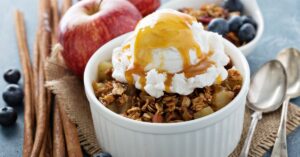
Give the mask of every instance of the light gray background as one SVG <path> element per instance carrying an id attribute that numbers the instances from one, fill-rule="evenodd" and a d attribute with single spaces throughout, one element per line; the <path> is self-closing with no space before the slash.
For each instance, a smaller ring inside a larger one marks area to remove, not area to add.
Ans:
<path id="1" fill-rule="evenodd" d="M 251 55 L 247 57 L 252 71 L 254 71 L 265 62 L 276 57 L 277 52 L 286 47 L 295 47 L 300 49 L 300 0 L 258 0 L 259 5 L 261 8 L 265 22 L 265 31 L 257 47 Z M 25 17 L 30 49 L 31 51 L 37 26 L 37 12 L 38 0 L 0 0 L 0 75 L 0 91 L 4 91 L 7 84 L 5 82 L 2 78 L 2 73 L 9 68 L 20 68 L 16 38 L 14 26 L 13 11 L 18 8 L 24 13 Z M 21 156 L 23 139 L 23 107 L 18 108 L 19 116 L 17 124 L 9 128 L 0 127 L 0 157 L 16 157 Z M 288 137 L 288 145 L 289 155 L 292 157 L 300 157 L 300 127 Z M 297 99 L 292 101 L 297 104 L 300 105 L 300 99 Z M 5 104 L 1 98 L 0 100 L 0 107 Z M 169 0 L 161 0 L 165 2 Z M 269 157 L 269 154 L 264 155 Z"/>

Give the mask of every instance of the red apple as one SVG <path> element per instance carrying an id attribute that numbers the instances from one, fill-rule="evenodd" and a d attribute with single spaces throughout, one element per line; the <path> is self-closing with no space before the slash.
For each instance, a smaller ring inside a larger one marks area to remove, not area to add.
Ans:
<path id="1" fill-rule="evenodd" d="M 160 5 L 160 0 L 127 0 L 129 1 L 136 6 L 143 16 L 145 16 L 151 13 L 157 9 Z"/>
<path id="2" fill-rule="evenodd" d="M 60 22 L 59 29 L 59 42 L 63 47 L 62 55 L 67 65 L 73 73 L 82 78 L 85 67 L 87 62 L 94 52 L 100 47 L 107 42 L 114 38 L 127 32 L 134 30 L 137 23 L 142 17 L 140 13 L 134 5 L 125 0 L 82 0 L 71 7 L 65 14 Z"/>

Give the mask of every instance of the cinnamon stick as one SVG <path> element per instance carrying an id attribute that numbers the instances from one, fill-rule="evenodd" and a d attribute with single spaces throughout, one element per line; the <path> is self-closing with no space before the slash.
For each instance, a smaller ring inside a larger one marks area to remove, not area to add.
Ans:
<path id="1" fill-rule="evenodd" d="M 52 16 L 52 32 L 51 37 L 52 45 L 56 44 L 57 43 L 58 31 L 58 26 L 60 18 L 58 6 L 58 4 L 57 0 L 51 0 L 51 4 Z"/>
<path id="2" fill-rule="evenodd" d="M 39 81 L 39 85 L 38 94 L 39 92 L 38 100 L 37 113 L 38 111 L 37 120 L 37 126 L 36 131 L 34 144 L 32 152 L 31 157 L 37 157 L 40 153 L 44 138 L 46 137 L 46 130 L 48 127 L 48 123 L 49 123 L 48 119 L 49 119 L 48 113 L 50 109 L 48 108 L 45 98 L 46 100 L 46 92 L 44 86 L 43 87 L 44 81 L 44 72 L 41 71 L 43 70 L 39 70 L 38 81 Z M 43 64 L 39 64 L 39 69 L 43 69 Z M 42 54 L 43 53 L 39 54 L 42 55 Z"/>
<path id="3" fill-rule="evenodd" d="M 65 157 L 66 155 L 66 149 L 64 132 L 58 104 L 55 98 L 54 103 L 53 123 L 53 148 L 52 152 L 53 156 L 54 157 Z M 51 36 L 52 40 L 51 39 L 52 45 L 52 46 L 56 44 L 58 40 L 57 41 L 58 35 L 58 28 L 60 17 L 57 0 L 51 0 L 52 18 L 52 32 Z"/>
<path id="4" fill-rule="evenodd" d="M 38 73 L 40 61 L 39 62 L 40 57 L 39 55 L 40 51 L 39 46 L 40 35 L 41 35 L 40 31 L 37 31 L 34 43 L 33 54 L 34 55 L 33 60 L 33 79 L 34 91 L 33 89 L 34 94 L 33 99 L 34 99 L 36 103 L 35 102 L 34 107 L 35 111 L 39 110 L 37 108 L 37 102 L 39 93 L 38 89 L 39 85 L 38 78 Z M 37 113 L 38 114 L 37 112 L 35 116 L 37 117 Z"/>
<path id="5" fill-rule="evenodd" d="M 40 152 L 39 157 L 45 157 L 46 155 L 45 151 L 46 153 L 47 142 L 47 138 L 45 138 L 44 140 L 43 138 L 43 142 Z"/>
<path id="6" fill-rule="evenodd" d="M 42 157 L 53 157 L 52 151 L 53 147 L 52 142 L 52 130 L 50 129 L 48 129 L 47 134 L 47 138 L 45 151 L 45 155 Z"/>
<path id="7" fill-rule="evenodd" d="M 24 82 L 24 133 L 23 152 L 23 156 L 26 157 L 30 156 L 33 144 L 33 140 L 34 120 L 33 99 L 32 94 L 31 92 L 33 87 L 32 80 L 32 66 L 30 61 L 28 45 L 26 36 L 24 20 L 23 14 L 18 10 L 16 10 L 15 13 L 14 18 L 15 16 L 16 31 L 18 44 L 19 54 L 23 72 Z"/>
<path id="8" fill-rule="evenodd" d="M 47 55 L 49 55 L 50 51 L 50 46 L 51 42 L 50 37 L 50 14 L 51 16 L 50 9 L 50 5 L 49 1 L 40 1 L 40 30 L 41 38 L 39 42 L 39 58 L 38 73 L 37 78 L 38 76 L 38 92 L 37 113 L 37 124 L 34 143 L 31 155 L 31 157 L 35 157 L 39 156 L 43 144 L 43 140 L 46 139 L 47 135 L 46 133 L 49 128 L 50 108 L 50 103 L 47 102 L 47 92 L 44 86 L 45 77 L 44 70 L 44 63 Z"/>
<path id="9" fill-rule="evenodd" d="M 49 130 L 51 129 L 47 130 L 47 135 L 45 139 L 43 140 L 43 144 L 40 152 L 39 157 L 50 157 L 54 156 L 52 154 L 52 143 L 51 134 L 51 130 Z"/>
<path id="10" fill-rule="evenodd" d="M 53 157 L 65 157 L 66 155 L 66 150 L 64 133 L 61 116 L 60 117 L 59 107 L 57 101 L 55 100 L 54 108 L 53 123 Z"/>
<path id="11" fill-rule="evenodd" d="M 66 112 L 64 108 L 60 103 L 59 105 L 59 109 L 62 120 L 62 122 L 64 130 L 66 143 L 68 156 L 73 157 L 83 157 L 83 155 L 81 149 L 79 140 L 76 125 L 71 122 L 67 116 Z"/>
<path id="12" fill-rule="evenodd" d="M 67 10 L 72 6 L 72 0 L 63 0 L 62 9 L 61 8 L 62 12 L 61 10 L 63 16 Z"/>
<path id="13" fill-rule="evenodd" d="M 47 144 L 48 142 L 46 152 L 46 156 L 53 157 L 53 151 L 52 153 L 53 147 L 52 137 L 52 133 L 51 129 L 49 129 L 50 131 L 48 133 L 48 137 Z"/>
<path id="14" fill-rule="evenodd" d="M 40 152 L 39 157 L 52 157 L 52 143 L 51 134 L 52 134 L 49 124 L 46 129 L 46 136 L 43 140 L 42 146 Z M 47 100 L 46 104 L 48 104 L 45 106 L 51 106 L 51 93 L 48 91 L 46 91 L 46 102 Z M 50 114 L 50 110 L 52 109 L 49 109 L 49 116 Z M 50 122 L 51 121 L 47 122 L 50 123 Z"/>

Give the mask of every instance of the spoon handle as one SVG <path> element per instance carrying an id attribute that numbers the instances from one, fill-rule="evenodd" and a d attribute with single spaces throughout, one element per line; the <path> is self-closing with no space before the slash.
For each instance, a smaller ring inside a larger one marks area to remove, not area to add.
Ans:
<path id="1" fill-rule="evenodd" d="M 262 112 L 259 112 L 257 111 L 255 112 L 251 115 L 252 119 L 251 124 L 249 128 L 245 142 L 241 152 L 240 157 L 248 157 L 248 154 L 251 143 L 252 138 L 258 121 L 259 120 L 262 118 Z"/>
<path id="2" fill-rule="evenodd" d="M 287 116 L 288 108 L 290 97 L 287 97 L 283 103 L 280 124 L 279 128 L 275 142 L 271 156 L 272 157 L 288 157 L 287 149 L 286 134 L 286 126 Z"/>

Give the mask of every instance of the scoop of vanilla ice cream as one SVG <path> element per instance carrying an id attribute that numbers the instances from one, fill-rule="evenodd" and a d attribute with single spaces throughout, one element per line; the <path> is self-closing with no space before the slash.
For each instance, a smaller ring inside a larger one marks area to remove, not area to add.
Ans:
<path id="1" fill-rule="evenodd" d="M 223 40 L 221 36 L 215 33 L 205 31 L 200 23 L 194 21 L 188 25 L 192 33 L 194 39 L 201 49 L 201 53 L 206 54 L 213 53 L 207 58 L 214 63 L 214 64 L 207 68 L 205 72 L 191 77 L 186 77 L 183 71 L 184 68 L 182 54 L 174 47 L 155 48 L 151 53 L 152 57 L 152 61 L 144 67 L 145 79 L 145 83 L 143 86 L 141 83 L 142 76 L 136 74 L 132 74 L 135 87 L 145 91 L 150 95 L 157 98 L 163 96 L 164 92 L 177 93 L 181 95 L 187 95 L 193 92 L 195 88 L 202 88 L 206 86 L 209 86 L 219 81 L 224 81 L 227 77 L 227 70 L 223 67 L 229 63 L 229 57 L 225 54 L 224 49 Z M 166 13 L 172 13 L 177 12 L 172 10 L 159 10 L 140 21 L 134 32 L 121 46 L 114 49 L 112 57 L 113 71 L 112 77 L 121 82 L 128 82 L 125 74 L 127 70 L 134 66 L 134 55 L 137 32 L 144 27 L 153 27 L 161 14 Z M 201 61 L 194 49 L 190 49 L 188 52 L 190 64 L 195 65 Z M 167 74 L 172 74 L 171 83 L 167 92 L 166 87 Z M 126 45 L 130 47 L 125 49 Z M 184 38 L 181 42 L 185 42 Z"/>

